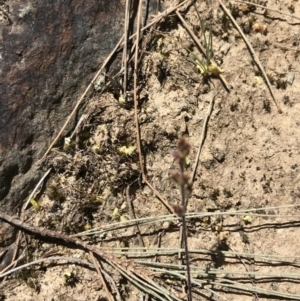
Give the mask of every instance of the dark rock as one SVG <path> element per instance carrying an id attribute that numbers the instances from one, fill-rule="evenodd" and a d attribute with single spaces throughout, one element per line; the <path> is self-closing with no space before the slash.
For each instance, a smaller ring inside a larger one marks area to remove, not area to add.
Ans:
<path id="1" fill-rule="evenodd" d="M 93 0 L 89 1 L 77 0 L 38 1 L 34 0 L 11 0 L 0 2 L 0 26 L 1 32 L 0 65 L 0 194 L 1 210 L 9 212 L 15 211 L 22 205 L 24 200 L 40 178 L 43 172 L 31 167 L 41 157 L 73 108 L 76 101 L 91 80 L 103 61 L 115 46 L 123 32 L 123 22 L 124 10 L 123 3 L 119 0 Z M 67 130 L 71 131 L 72 122 Z"/>

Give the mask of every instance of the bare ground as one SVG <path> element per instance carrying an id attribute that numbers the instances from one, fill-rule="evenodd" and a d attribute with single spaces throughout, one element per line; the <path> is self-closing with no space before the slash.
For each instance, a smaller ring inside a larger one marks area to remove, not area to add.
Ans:
<path id="1" fill-rule="evenodd" d="M 172 173 L 179 169 L 172 155 L 181 136 L 186 137 L 192 147 L 188 171 L 192 171 L 207 110 L 213 97 L 215 101 L 188 206 L 188 213 L 200 213 L 196 218 L 189 218 L 189 246 L 192 265 L 199 268 L 193 278 L 206 284 L 196 284 L 194 300 L 277 300 L 275 294 L 284 293 L 279 300 L 300 299 L 299 274 L 300 243 L 299 238 L 299 152 L 300 122 L 299 118 L 300 76 L 299 43 L 300 21 L 279 13 L 232 2 L 231 6 L 227 3 L 265 69 L 282 113 L 279 113 L 259 70 L 240 35 L 218 5 L 218 0 L 208 5 L 203 2 L 197 7 L 206 25 L 212 27 L 214 59 L 222 67 L 231 91 L 228 93 L 218 78 L 209 77 L 205 80 L 195 65 L 187 59 L 186 47 L 204 60 L 187 32 L 175 15 L 166 18 L 163 24 L 152 33 L 140 66 L 139 81 L 140 90 L 139 115 L 142 150 L 148 179 L 171 206 L 180 201 L 179 189 L 171 178 Z M 84 109 L 87 118 L 81 126 L 69 147 L 53 149 L 44 166 L 54 168 L 45 188 L 36 199 L 41 206 L 40 212 L 31 207 L 28 215 L 31 225 L 72 235 L 93 228 L 102 228 L 137 218 L 157 217 L 169 214 L 167 209 L 148 186 L 141 181 L 136 139 L 133 104 L 129 98 L 125 105 L 120 103 L 109 89 L 100 95 L 95 92 Z M 11 275 L 2 293 L 4 300 L 106 300 L 106 295 L 95 270 L 72 264 L 44 264 Z M 148 224 L 102 232 L 84 239 L 113 253 L 120 259 L 144 260 L 167 264 L 179 264 L 178 254 L 145 256 L 151 248 L 178 249 L 180 245 L 179 221 L 166 219 Z M 91 261 L 89 253 L 28 238 L 28 243 L 21 243 L 27 255 L 26 262 L 56 254 Z M 143 294 L 115 270 L 105 263 L 104 268 L 113 278 L 123 300 L 146 300 Z M 177 280 L 152 271 L 151 278 L 181 300 L 186 300 L 181 285 Z M 297 1 L 284 0 L 279 3 L 262 2 L 268 7 L 300 17 L 300 6 Z M 201 40 L 199 20 L 192 5 L 184 14 L 185 19 Z M 256 209 L 251 213 L 225 214 L 229 211 L 240 211 L 246 209 Z M 115 289 L 108 279 L 108 285 L 117 301 Z M 137 247 L 145 247 L 146 251 L 135 251 Z M 208 217 L 200 216 L 206 213 L 215 214 Z M 279 208 L 286 205 L 294 207 Z"/>

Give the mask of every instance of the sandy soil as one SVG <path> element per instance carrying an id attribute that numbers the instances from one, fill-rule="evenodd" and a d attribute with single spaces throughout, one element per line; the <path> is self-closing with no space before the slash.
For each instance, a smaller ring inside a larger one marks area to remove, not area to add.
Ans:
<path id="1" fill-rule="evenodd" d="M 231 89 L 229 94 L 218 78 L 204 78 L 194 64 L 188 58 L 187 47 L 204 62 L 204 58 L 179 20 L 173 15 L 153 32 L 146 47 L 139 74 L 140 86 L 139 118 L 145 167 L 149 181 L 163 196 L 171 206 L 180 201 L 179 189 L 171 178 L 172 173 L 179 169 L 172 155 L 181 136 L 186 137 L 192 147 L 187 170 L 191 172 L 195 161 L 203 125 L 211 100 L 216 97 L 188 206 L 188 213 L 199 213 L 197 217 L 188 219 L 190 256 L 192 264 L 210 275 L 193 274 L 196 280 L 207 282 L 201 286 L 196 284 L 194 300 L 277 300 L 273 294 L 263 294 L 263 290 L 285 293 L 278 299 L 289 300 L 289 295 L 296 294 L 300 300 L 299 275 L 300 242 L 299 238 L 299 212 L 300 180 L 299 171 L 300 103 L 300 47 L 300 21 L 282 14 L 242 4 L 226 4 L 243 30 L 267 74 L 282 114 L 279 113 L 259 70 L 241 36 L 215 1 L 208 5 L 202 1 L 198 8 L 206 27 L 212 27 L 214 60 L 224 71 L 223 75 Z M 83 111 L 88 116 L 76 133 L 72 142 L 67 149 L 59 148 L 53 150 L 44 166 L 54 170 L 38 198 L 41 210 L 30 209 L 28 216 L 32 216 L 28 222 L 36 226 L 71 234 L 136 218 L 157 217 L 169 214 L 168 210 L 141 179 L 137 151 L 129 148 L 137 146 L 133 104 L 130 98 L 122 105 L 111 88 L 100 94 L 96 92 Z M 12 274 L 3 289 L 1 300 L 106 300 L 106 295 L 95 270 L 73 264 L 44 263 L 21 273 Z M 166 219 L 149 224 L 101 233 L 84 239 L 113 253 L 124 247 L 129 248 L 127 255 L 117 254 L 118 258 L 129 258 L 154 262 L 179 264 L 178 254 L 145 257 L 145 252 L 132 253 L 136 247 L 178 249 L 180 245 L 179 222 Z M 22 243 L 28 257 L 25 262 L 53 255 L 61 255 L 92 262 L 89 253 L 32 239 L 28 237 L 27 244 Z M 147 300 L 143 293 L 105 263 L 104 268 L 113 278 L 123 300 Z M 152 279 L 182 300 L 186 300 L 179 282 L 152 271 Z M 279 1 L 259 1 L 268 7 L 300 17 L 299 1 L 283 0 Z M 183 16 L 199 39 L 203 41 L 196 12 L 192 6 Z M 245 213 L 228 215 L 227 211 L 239 211 L 252 208 L 256 216 Z M 117 301 L 115 290 L 108 279 L 109 286 Z M 234 284 L 234 288 L 225 285 L 225 278 L 228 284 Z M 204 218 L 205 213 L 215 214 Z"/>

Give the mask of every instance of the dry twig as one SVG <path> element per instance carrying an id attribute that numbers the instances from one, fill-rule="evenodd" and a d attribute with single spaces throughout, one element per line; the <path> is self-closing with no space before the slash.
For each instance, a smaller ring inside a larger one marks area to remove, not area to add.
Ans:
<path id="1" fill-rule="evenodd" d="M 170 212 L 173 212 L 173 208 L 164 199 L 160 194 L 149 182 L 145 174 L 144 165 L 142 155 L 141 140 L 139 122 L 138 111 L 138 107 L 137 84 L 137 80 L 138 64 L 139 60 L 138 56 L 139 50 L 140 30 L 141 12 L 141 0 L 139 2 L 139 4 L 137 22 L 137 30 L 135 35 L 136 37 L 135 59 L 134 62 L 134 106 L 135 120 L 136 134 L 137 146 L 139 158 L 139 162 L 142 176 L 143 180 L 150 188 L 154 193 L 162 202 Z"/>
<path id="2" fill-rule="evenodd" d="M 142 28 L 141 27 L 141 32 L 142 32 L 151 27 L 155 24 L 157 23 L 167 16 L 171 13 L 178 9 L 182 7 L 190 1 L 191 0 L 186 0 L 184 1 L 179 3 L 174 6 L 172 5 L 167 9 L 163 12 L 159 14 L 155 17 L 153 19 L 151 22 Z M 129 40 L 135 37 L 136 35 L 136 33 L 129 37 Z M 123 47 L 123 44 L 122 45 Z"/>
<path id="3" fill-rule="evenodd" d="M 22 269 L 48 261 L 57 261 L 62 260 L 68 262 L 66 263 L 78 264 L 86 266 L 90 268 L 95 268 L 94 265 L 88 262 L 83 261 L 77 258 L 73 258 L 62 256 L 50 256 L 52 257 L 43 258 L 27 263 L 12 269 L 6 272 L 4 272 L 0 274 L 0 278 L 5 277 L 13 273 Z"/>
<path id="4" fill-rule="evenodd" d="M 111 276 L 106 272 L 105 271 L 104 269 L 101 269 L 101 271 L 105 277 L 107 281 L 109 281 L 111 285 L 115 290 L 116 294 L 116 297 L 117 301 L 122 301 L 122 299 L 119 291 L 115 282 Z M 99 263 L 100 265 L 101 267 L 101 263 Z"/>
<path id="5" fill-rule="evenodd" d="M 98 248 L 88 244 L 75 237 L 73 237 L 53 231 L 47 229 L 43 229 L 37 228 L 12 217 L 4 213 L 0 212 L 0 219 L 12 225 L 29 233 L 45 239 L 54 239 L 56 243 L 60 244 L 65 243 L 69 243 L 87 251 L 92 252 L 100 257 L 105 261 L 109 263 L 113 262 L 115 265 L 120 265 L 119 260 L 112 255 L 107 254 L 107 253 L 102 251 Z"/>
<path id="6" fill-rule="evenodd" d="M 36 236 L 43 238 L 43 239 L 54 240 L 56 244 L 69 244 L 75 246 L 79 248 L 97 255 L 104 261 L 113 267 L 120 273 L 129 280 L 136 286 L 142 290 L 156 297 L 160 300 L 165 300 L 165 295 L 172 295 L 173 299 L 180 301 L 177 297 L 173 295 L 152 281 L 147 272 L 132 261 L 130 260 L 120 260 L 113 255 L 103 251 L 97 247 L 91 245 L 81 240 L 76 237 L 72 237 L 67 235 L 45 229 L 41 229 L 30 225 L 12 217 L 4 213 L 0 212 L 0 219 L 24 231 Z M 7 274 L 3 274 L 3 276 Z"/>
<path id="7" fill-rule="evenodd" d="M 263 76 L 271 95 L 274 102 L 277 108 L 278 112 L 278 113 L 282 113 L 282 111 L 275 97 L 275 95 L 271 87 L 271 85 L 267 76 L 264 70 L 264 69 L 255 53 L 255 52 L 251 45 L 247 39 L 239 25 L 236 22 L 229 11 L 228 11 L 226 7 L 221 0 L 219 0 L 219 2 L 222 8 L 236 28 L 239 32 L 247 46 L 253 59 L 262 73 Z"/>
<path id="8" fill-rule="evenodd" d="M 216 95 L 213 95 L 209 106 L 208 111 L 205 118 L 202 129 L 202 132 L 200 137 L 198 149 L 192 173 L 191 180 L 192 185 L 195 179 L 196 172 L 200 156 L 203 145 L 206 137 L 208 121 L 209 121 L 213 108 Z"/>
<path id="9" fill-rule="evenodd" d="M 34 195 L 39 187 L 48 175 L 52 169 L 51 167 L 42 177 L 33 190 L 29 196 L 25 204 L 23 205 L 21 213 L 21 220 L 23 223 L 25 216 L 25 211 L 32 197 L 33 199 Z M 15 247 L 14 253 L 12 257 L 10 266 L 15 266 L 17 263 L 19 259 L 17 261 L 16 258 L 18 251 L 19 245 L 21 238 L 21 231 L 18 231 L 17 240 L 16 238 Z"/>
<path id="10" fill-rule="evenodd" d="M 132 185 L 128 185 L 128 187 L 126 189 L 126 197 L 129 210 L 130 214 L 130 218 L 133 220 L 137 219 L 136 218 L 132 202 L 130 196 L 130 186 Z M 135 227 L 136 227 L 136 233 L 138 237 L 140 245 L 144 247 L 145 247 L 145 242 L 144 244 L 143 238 L 141 234 L 140 228 L 138 222 Z"/>
<path id="11" fill-rule="evenodd" d="M 100 272 L 99 264 L 96 260 L 94 255 L 93 252 L 90 251 L 89 253 L 91 257 L 94 264 L 96 270 L 100 279 L 100 284 L 102 284 L 106 293 L 107 299 L 110 301 L 114 301 L 114 300 L 109 291 L 106 283 L 104 279 L 101 270 Z"/>
<path id="12" fill-rule="evenodd" d="M 138 78 L 137 80 L 138 72 L 138 58 L 139 48 L 140 32 L 141 12 L 142 5 L 141 0 L 139 0 L 138 13 L 137 19 L 136 34 L 136 45 L 135 50 L 134 71 L 134 108 L 135 118 L 136 136 L 138 152 L 141 173 L 144 174 L 144 168 L 142 156 L 141 145 L 140 129 L 139 125 L 138 108 L 138 99 L 137 92 L 138 86 L 137 88 L 138 82 L 137 84 Z"/>
<path id="13" fill-rule="evenodd" d="M 128 56 L 127 50 L 128 52 L 128 35 L 129 27 L 130 9 L 129 0 L 126 0 L 125 9 L 125 15 L 124 34 L 124 39 L 123 58 L 124 75 L 123 84 L 123 93 L 126 93 L 127 89 L 127 78 L 128 72 L 127 68 Z"/>

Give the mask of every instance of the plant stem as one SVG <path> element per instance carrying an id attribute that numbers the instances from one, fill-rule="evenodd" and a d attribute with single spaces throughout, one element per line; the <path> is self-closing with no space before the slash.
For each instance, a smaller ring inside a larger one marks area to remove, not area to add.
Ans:
<path id="1" fill-rule="evenodd" d="M 192 292 L 191 281 L 190 264 L 188 246 L 188 240 L 187 229 L 185 213 L 186 211 L 186 197 L 185 184 L 183 183 L 181 184 L 181 188 L 182 208 L 183 212 L 181 217 L 183 230 L 182 232 L 184 244 L 185 254 L 185 262 L 187 270 L 187 287 L 188 301 L 192 301 Z M 183 173 L 183 168 L 181 168 L 181 172 Z"/>
<path id="2" fill-rule="evenodd" d="M 184 242 L 185 256 L 187 271 L 187 285 L 188 297 L 188 301 L 192 301 L 192 291 L 191 282 L 190 263 L 189 259 L 188 242 L 187 231 L 185 215 L 184 216 L 183 214 L 182 219 L 183 234 Z"/>

